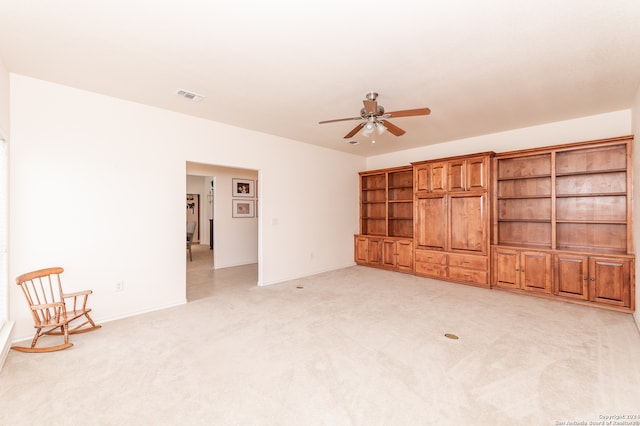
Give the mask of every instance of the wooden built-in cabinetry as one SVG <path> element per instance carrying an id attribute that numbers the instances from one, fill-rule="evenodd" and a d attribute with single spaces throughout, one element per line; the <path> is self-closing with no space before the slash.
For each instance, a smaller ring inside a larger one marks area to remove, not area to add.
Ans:
<path id="1" fill-rule="evenodd" d="M 451 281 L 630 312 L 635 309 L 635 257 L 633 253 L 632 210 L 632 136 L 494 154 L 489 152 L 417 162 L 409 166 L 360 173 L 360 233 L 355 236 L 355 259 L 357 263 Z"/>
<path id="2" fill-rule="evenodd" d="M 489 193 L 489 169 L 492 152 L 474 155 L 414 163 L 414 227 L 415 271 L 417 275 L 450 280 L 481 286 L 489 286 L 489 228 L 490 224 Z"/>
<path id="3" fill-rule="evenodd" d="M 360 172 L 360 234 L 355 236 L 355 259 L 357 263 L 405 272 L 413 273 L 413 171 L 412 167 L 400 167 L 391 169 L 365 172 Z"/>
<path id="4" fill-rule="evenodd" d="M 493 253 L 494 269 L 494 285 L 498 287 L 509 289 L 518 289 L 549 294 L 551 293 L 552 276 L 551 263 L 551 254 L 547 252 L 536 251 L 532 250 L 501 248 L 495 247 Z"/>
<path id="5" fill-rule="evenodd" d="M 632 137 L 623 137 L 584 143 L 572 144 L 499 154 L 494 158 L 493 253 L 493 286 L 576 302 L 616 308 L 629 311 L 634 309 L 634 263 L 631 213 L 632 164 L 631 159 Z"/>

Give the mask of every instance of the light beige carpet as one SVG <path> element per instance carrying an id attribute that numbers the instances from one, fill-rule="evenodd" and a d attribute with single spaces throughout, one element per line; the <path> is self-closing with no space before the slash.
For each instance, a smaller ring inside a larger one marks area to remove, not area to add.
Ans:
<path id="1" fill-rule="evenodd" d="M 257 265 L 211 271 L 210 250 L 198 249 L 188 267 L 188 305 L 108 323 L 94 333 L 72 336 L 74 347 L 54 354 L 29 354 L 11 352 L 0 375 L 0 424 L 133 425 L 551 425 L 564 421 L 599 421 L 603 415 L 640 415 L 640 335 L 630 315 L 476 288 L 357 266 L 268 287 L 255 287 Z M 444 337 L 445 332 L 459 335 L 458 341 Z"/>

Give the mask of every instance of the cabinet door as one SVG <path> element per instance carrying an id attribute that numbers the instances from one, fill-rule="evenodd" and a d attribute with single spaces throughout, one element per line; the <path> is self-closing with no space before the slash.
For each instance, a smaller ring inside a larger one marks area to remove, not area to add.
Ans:
<path id="1" fill-rule="evenodd" d="M 466 160 L 448 161 L 448 191 L 463 191 L 467 190 L 466 173 Z"/>
<path id="2" fill-rule="evenodd" d="M 450 250 L 461 250 L 469 252 L 486 254 L 488 238 L 487 237 L 488 220 L 487 197 L 486 193 L 475 194 L 461 193 L 461 194 L 450 194 Z"/>
<path id="3" fill-rule="evenodd" d="M 355 262 L 360 264 L 364 264 L 368 263 L 368 258 L 367 254 L 368 250 L 368 238 L 361 236 L 355 236 L 354 241 L 355 239 L 354 248 L 354 258 Z"/>
<path id="4" fill-rule="evenodd" d="M 447 162 L 430 163 L 429 166 L 430 170 L 429 175 L 429 190 L 432 192 L 445 192 L 447 183 Z"/>
<path id="5" fill-rule="evenodd" d="M 486 190 L 488 187 L 487 183 L 489 176 L 488 169 L 489 171 L 489 161 L 488 157 L 479 157 L 467 159 L 466 174 L 467 190 L 482 189 Z"/>
<path id="6" fill-rule="evenodd" d="M 493 256 L 493 271 L 494 276 L 493 285 L 497 287 L 508 288 L 518 288 L 519 262 L 519 254 L 517 250 L 503 249 L 494 249 Z"/>
<path id="7" fill-rule="evenodd" d="M 619 306 L 630 307 L 631 260 L 625 259 L 589 257 L 590 289 L 590 300 L 597 302 Z"/>
<path id="8" fill-rule="evenodd" d="M 385 239 L 382 243 L 382 265 L 387 268 L 395 269 L 396 265 L 397 251 L 396 247 L 397 245 L 396 240 Z"/>
<path id="9" fill-rule="evenodd" d="M 396 265 L 398 270 L 407 271 L 413 271 L 414 266 L 413 255 L 413 241 L 405 240 L 399 240 L 397 243 L 397 254 Z"/>
<path id="10" fill-rule="evenodd" d="M 429 191 L 429 178 L 430 168 L 428 164 L 423 164 L 414 166 L 414 192 L 425 192 Z"/>
<path id="11" fill-rule="evenodd" d="M 430 248 L 445 249 L 447 229 L 447 197 L 443 193 L 442 195 L 424 196 L 420 196 L 416 198 L 416 220 L 414 236 L 416 242 L 416 246 L 420 248 Z"/>
<path id="12" fill-rule="evenodd" d="M 382 261 L 382 240 L 379 238 L 368 238 L 368 250 L 367 254 L 368 260 L 368 264 L 375 265 L 381 265 Z"/>
<path id="13" fill-rule="evenodd" d="M 548 253 L 527 251 L 520 254 L 520 288 L 533 291 L 545 293 L 551 293 L 551 255 Z"/>
<path id="14" fill-rule="evenodd" d="M 589 280 L 588 269 L 588 258 L 584 256 L 556 254 L 555 259 L 555 289 L 554 293 L 558 295 L 578 299 L 585 300 L 589 300 L 588 287 Z"/>

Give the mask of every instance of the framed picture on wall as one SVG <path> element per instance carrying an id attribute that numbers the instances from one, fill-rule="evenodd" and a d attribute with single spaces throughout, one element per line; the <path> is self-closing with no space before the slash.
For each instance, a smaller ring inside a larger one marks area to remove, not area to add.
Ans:
<path id="1" fill-rule="evenodd" d="M 233 211 L 232 212 L 232 218 L 250 218 L 254 217 L 255 201 L 253 200 L 243 200 L 234 199 L 232 202 Z"/>
<path id="2" fill-rule="evenodd" d="M 232 181 L 232 197 L 254 197 L 255 191 L 255 184 L 254 180 L 233 178 Z"/>

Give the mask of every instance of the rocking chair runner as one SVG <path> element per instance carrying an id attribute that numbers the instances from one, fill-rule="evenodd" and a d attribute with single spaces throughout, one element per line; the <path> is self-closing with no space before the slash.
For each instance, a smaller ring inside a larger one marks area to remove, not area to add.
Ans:
<path id="1" fill-rule="evenodd" d="M 60 275 L 65 269 L 59 267 L 53 267 L 26 273 L 16 278 L 17 285 L 21 287 L 31 311 L 34 321 L 36 332 L 30 347 L 12 346 L 14 350 L 25 352 L 48 352 L 61 350 L 74 346 L 69 341 L 69 334 L 74 334 L 92 331 L 101 327 L 101 325 L 96 325 L 89 315 L 91 309 L 86 307 L 88 297 L 93 291 L 87 290 L 70 293 L 63 293 Z M 36 348 L 36 343 L 41 335 L 64 335 L 64 343 L 60 345 Z M 84 316 L 85 321 L 75 327 L 69 328 L 71 322 Z"/>

